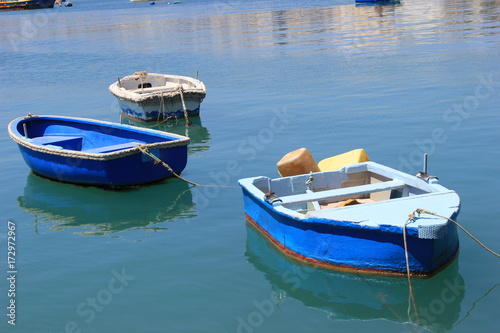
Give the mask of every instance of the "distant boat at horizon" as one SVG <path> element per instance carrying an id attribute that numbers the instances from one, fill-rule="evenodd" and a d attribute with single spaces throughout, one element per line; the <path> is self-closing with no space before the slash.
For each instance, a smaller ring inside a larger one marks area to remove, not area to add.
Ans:
<path id="1" fill-rule="evenodd" d="M 3 0 L 0 0 L 0 11 L 11 10 L 35 9 L 48 8 L 53 8 L 54 6 L 55 0 L 11 0 L 7 1 Z"/>

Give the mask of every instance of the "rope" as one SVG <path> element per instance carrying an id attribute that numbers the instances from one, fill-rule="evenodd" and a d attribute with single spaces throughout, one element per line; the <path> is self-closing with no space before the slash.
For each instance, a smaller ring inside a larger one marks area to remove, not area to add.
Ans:
<path id="1" fill-rule="evenodd" d="M 163 90 L 160 94 L 159 99 L 159 111 L 157 119 L 157 123 L 159 123 L 159 120 L 162 115 L 164 115 L 164 103 Z"/>
<path id="2" fill-rule="evenodd" d="M 156 163 L 161 164 L 170 172 L 176 177 L 186 182 L 195 186 L 213 187 L 228 188 L 239 188 L 239 186 L 233 186 L 227 185 L 229 186 L 219 185 L 204 185 L 193 182 L 186 179 L 182 177 L 173 171 L 173 170 L 169 165 L 153 154 L 148 151 L 143 145 L 140 145 L 136 146 L 141 152 L 155 161 Z"/>
<path id="3" fill-rule="evenodd" d="M 472 311 L 474 311 L 476 307 L 476 305 L 486 297 L 500 285 L 500 284 L 496 284 L 482 296 L 473 303 L 471 308 L 467 311 L 466 315 L 460 320 L 455 323 L 452 328 L 454 328 L 458 326 L 466 319 L 471 315 Z"/>
<path id="4" fill-rule="evenodd" d="M 183 89 L 182 85 L 179 84 L 179 89 L 181 100 L 183 106 L 183 110 L 186 123 L 185 132 L 185 136 L 189 136 L 189 127 L 190 123 L 188 119 L 188 115 L 187 108 L 185 104 L 183 93 Z"/>
<path id="5" fill-rule="evenodd" d="M 156 162 L 163 165 L 164 167 L 176 177 L 182 180 L 195 186 L 199 186 L 200 185 L 196 183 L 188 180 L 182 177 L 173 171 L 173 170 L 168 164 L 164 162 L 156 156 L 148 151 L 144 146 L 139 145 L 138 148 L 142 153 L 151 158 Z"/>
<path id="6" fill-rule="evenodd" d="M 414 213 L 423 214 L 427 214 L 442 218 L 448 220 L 456 225 L 469 236 L 487 251 L 500 258 L 500 254 L 497 253 L 493 251 L 486 246 L 475 237 L 457 222 L 450 218 L 445 217 L 429 211 L 420 208 L 415 210 L 416 211 L 409 216 L 411 216 L 415 217 Z"/>
<path id="7" fill-rule="evenodd" d="M 182 104 L 183 108 L 184 116 L 185 116 L 186 124 L 188 124 L 189 123 L 188 118 L 187 108 L 186 107 L 184 98 L 183 93 L 183 89 L 182 85 L 179 85 L 179 90 Z"/>
<path id="8" fill-rule="evenodd" d="M 143 76 L 141 73 L 140 79 L 141 93 L 145 92 L 144 91 Z"/>
<path id="9" fill-rule="evenodd" d="M 406 222 L 403 227 L 403 235 L 404 247 L 406 264 L 406 268 L 409 290 L 409 294 L 407 314 L 408 314 L 408 317 L 411 321 L 411 314 L 410 316 L 411 309 L 411 305 L 413 305 L 417 320 L 417 324 L 418 326 L 420 321 L 419 318 L 418 308 L 417 308 L 414 294 L 411 279 L 411 275 L 409 263 L 408 251 L 406 235 L 406 227 L 409 222 L 414 219 L 414 215 L 412 214 L 408 216 L 408 220 Z"/>
<path id="10" fill-rule="evenodd" d="M 409 288 L 409 296 L 408 315 L 410 318 L 411 304 L 413 305 L 417 319 L 417 326 L 419 322 L 419 317 L 412 285 L 411 280 L 411 274 L 409 264 L 408 251 L 406 235 L 406 226 L 410 221 L 414 221 L 416 217 L 415 214 L 427 214 L 442 218 L 447 220 L 453 223 L 457 226 L 486 250 L 491 253 L 497 257 L 500 257 L 500 255 L 487 247 L 457 222 L 450 218 L 449 218 L 423 209 L 417 208 L 413 213 L 409 215 L 407 220 L 403 227 L 403 236 L 405 256 L 406 264 L 407 276 Z"/>
<path id="11" fill-rule="evenodd" d="M 161 121 L 160 122 L 158 118 L 157 121 L 155 124 L 146 126 L 148 128 L 153 128 L 161 125 L 174 118 L 175 117 L 168 117 L 166 118 Z"/>

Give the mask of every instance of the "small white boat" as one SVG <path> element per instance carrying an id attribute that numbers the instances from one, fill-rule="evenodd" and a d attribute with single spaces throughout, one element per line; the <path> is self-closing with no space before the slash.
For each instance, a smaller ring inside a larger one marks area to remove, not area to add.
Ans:
<path id="1" fill-rule="evenodd" d="M 120 110 L 124 116 L 135 120 L 146 121 L 154 121 L 187 117 L 198 116 L 200 111 L 200 105 L 206 95 L 206 89 L 204 83 L 194 78 L 183 76 L 152 73 L 141 71 L 118 80 L 109 86 L 110 91 L 119 101 Z"/>

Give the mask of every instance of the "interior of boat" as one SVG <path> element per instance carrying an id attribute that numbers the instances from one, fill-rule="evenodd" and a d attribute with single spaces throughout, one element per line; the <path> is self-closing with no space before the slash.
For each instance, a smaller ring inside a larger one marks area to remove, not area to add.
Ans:
<path id="1" fill-rule="evenodd" d="M 129 91 L 140 94 L 162 91 L 169 91 L 176 90 L 180 85 L 184 89 L 189 89 L 198 88 L 194 82 L 179 76 L 156 75 L 152 74 L 148 74 L 146 75 L 135 75 L 123 78 L 124 79 L 119 80 L 119 86 Z"/>
<path id="2" fill-rule="evenodd" d="M 267 201 L 273 204 L 279 204 L 287 208 L 300 212 L 333 208 L 389 200 L 432 192 L 431 188 L 424 182 L 418 187 L 409 185 L 404 177 L 393 177 L 387 172 L 378 173 L 363 166 L 373 162 L 369 162 L 341 169 L 342 170 L 315 173 L 274 179 L 264 177 L 255 179 L 254 184 L 266 197 Z"/>
<path id="3" fill-rule="evenodd" d="M 132 148 L 138 145 L 175 140 L 175 138 L 165 135 L 158 136 L 132 131 L 124 131 L 123 129 L 102 127 L 98 125 L 75 124 L 62 120 L 47 120 L 37 117 L 18 124 L 17 129 L 19 134 L 32 144 L 44 146 L 48 148 L 78 151 L 89 153 L 108 153 Z"/>

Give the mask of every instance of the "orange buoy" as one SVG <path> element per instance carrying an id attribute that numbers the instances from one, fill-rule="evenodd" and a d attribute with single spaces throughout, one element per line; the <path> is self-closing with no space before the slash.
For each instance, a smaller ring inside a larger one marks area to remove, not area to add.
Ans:
<path id="1" fill-rule="evenodd" d="M 282 157 L 280 161 L 277 164 L 278 171 L 280 176 L 284 177 L 302 174 L 306 174 L 310 172 L 319 172 L 320 170 L 314 159 L 309 151 L 305 148 L 301 148 L 291 152 Z"/>

